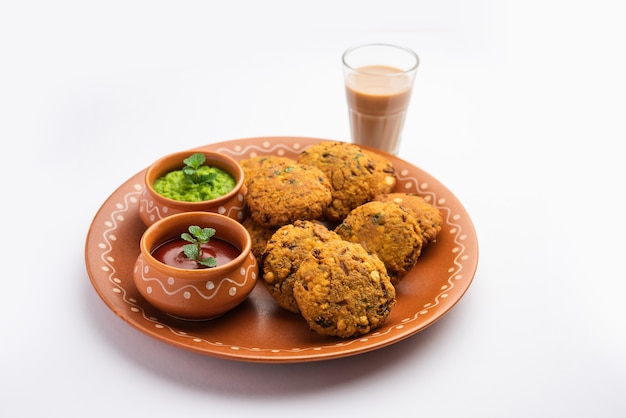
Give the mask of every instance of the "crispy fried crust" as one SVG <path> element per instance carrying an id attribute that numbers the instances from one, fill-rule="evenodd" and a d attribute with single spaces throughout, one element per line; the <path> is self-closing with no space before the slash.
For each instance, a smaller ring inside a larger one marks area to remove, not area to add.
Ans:
<path id="1" fill-rule="evenodd" d="M 267 243 L 274 233 L 276 232 L 277 228 L 273 227 L 265 227 L 260 225 L 255 222 L 248 216 L 242 223 L 248 232 L 251 238 L 252 242 L 252 252 L 259 262 L 265 249 Z"/>
<path id="2" fill-rule="evenodd" d="M 390 193 L 377 196 L 376 200 L 384 202 L 394 202 L 412 213 L 416 219 L 421 228 L 424 245 L 433 242 L 442 229 L 443 223 L 443 219 L 442 215 L 438 209 L 429 203 L 422 197 L 416 194 L 402 193 Z"/>
<path id="3" fill-rule="evenodd" d="M 374 185 L 373 195 L 376 196 L 378 195 L 391 193 L 395 188 L 397 181 L 395 168 L 390 160 L 384 156 L 368 150 L 363 150 L 371 159 L 374 164 L 374 174 L 376 178 Z"/>
<path id="4" fill-rule="evenodd" d="M 263 282 L 270 293 L 280 306 L 295 313 L 299 312 L 298 306 L 293 296 L 293 285 L 296 278 L 295 274 L 302 261 L 308 256 L 312 249 L 328 241 L 342 239 L 334 232 L 329 230 L 321 223 L 306 221 L 297 221 L 292 224 L 286 225 L 278 229 L 268 241 L 262 257 L 263 275 Z"/>
<path id="5" fill-rule="evenodd" d="M 294 285 L 293 292 L 301 313 L 311 329 L 322 335 L 335 336 L 346 338 L 365 334 L 381 326 L 389 315 L 391 308 L 396 302 L 396 293 L 383 264 L 377 257 L 368 253 L 360 244 L 335 239 L 313 249 L 297 271 L 297 279 Z"/>
<path id="6" fill-rule="evenodd" d="M 251 157 L 240 161 L 240 165 L 244 171 L 245 184 L 247 185 L 254 176 L 265 169 L 276 165 L 285 164 L 292 164 L 296 161 L 287 157 L 272 155 L 261 155 L 259 156 Z"/>
<path id="7" fill-rule="evenodd" d="M 332 199 L 331 185 L 325 174 L 318 168 L 295 163 L 277 165 L 264 169 L 250 179 L 245 199 L 249 209 L 252 220 L 265 227 L 279 227 L 293 222 L 297 220 L 311 220 L 319 218 Z"/>
<path id="8" fill-rule="evenodd" d="M 325 141 L 305 149 L 298 157 L 298 163 L 316 167 L 323 171 L 330 181 L 332 189 L 332 200 L 324 212 L 325 218 L 331 221 L 338 221 L 343 220 L 351 210 L 364 203 L 373 199 L 378 192 L 380 179 L 375 163 L 371 156 L 355 144 L 340 142 Z"/>
<path id="9" fill-rule="evenodd" d="M 415 218 L 410 212 L 393 202 L 383 202 L 373 201 L 362 205 L 353 210 L 340 225 L 335 228 L 335 232 L 345 240 L 361 244 L 366 250 L 377 255 L 384 264 L 395 285 L 401 279 L 417 261 L 422 249 L 422 238 L 421 230 Z"/>

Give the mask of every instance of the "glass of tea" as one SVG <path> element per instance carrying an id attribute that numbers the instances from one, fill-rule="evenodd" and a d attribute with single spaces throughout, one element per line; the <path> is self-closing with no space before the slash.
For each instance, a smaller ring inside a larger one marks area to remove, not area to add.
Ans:
<path id="1" fill-rule="evenodd" d="M 395 155 L 398 151 L 403 127 L 419 62 L 419 58 L 415 52 L 405 47 L 387 44 L 366 44 L 347 49 L 342 56 L 343 70 L 350 121 L 352 140 L 355 144 L 376 148 Z"/>

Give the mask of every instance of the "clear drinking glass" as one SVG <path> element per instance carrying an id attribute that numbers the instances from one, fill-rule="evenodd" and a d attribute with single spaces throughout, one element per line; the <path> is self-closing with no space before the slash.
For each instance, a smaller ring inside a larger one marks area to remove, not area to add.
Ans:
<path id="1" fill-rule="evenodd" d="M 395 155 L 398 151 L 403 127 L 419 62 L 417 54 L 408 48 L 387 44 L 368 44 L 352 47 L 345 51 L 342 57 L 343 70 L 350 121 L 352 139 L 354 143 L 379 149 Z"/>

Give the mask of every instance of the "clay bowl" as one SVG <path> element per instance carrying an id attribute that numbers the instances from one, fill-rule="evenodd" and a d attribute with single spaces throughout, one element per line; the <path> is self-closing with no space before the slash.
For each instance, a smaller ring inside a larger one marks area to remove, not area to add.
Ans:
<path id="1" fill-rule="evenodd" d="M 157 221 L 177 213 L 196 211 L 214 212 L 242 221 L 245 216 L 245 209 L 244 197 L 247 189 L 244 183 L 244 172 L 240 165 L 231 157 L 217 152 L 207 151 L 202 152 L 206 158 L 205 165 L 216 167 L 226 171 L 234 177 L 236 183 L 234 188 L 226 194 L 215 199 L 197 202 L 188 202 L 172 199 L 164 196 L 155 191 L 153 187 L 155 180 L 174 170 L 181 170 L 184 166 L 184 159 L 200 151 L 187 150 L 169 154 L 156 161 L 145 170 L 144 181 L 144 189 L 139 200 L 139 214 L 141 219 L 146 226 L 150 226 Z"/>
<path id="2" fill-rule="evenodd" d="M 178 318 L 190 320 L 208 320 L 222 315 L 242 303 L 249 295 L 257 282 L 258 274 L 258 264 L 251 250 L 251 238 L 246 229 L 237 221 L 223 215 L 207 212 L 186 212 L 169 216 L 156 222 L 147 228 L 140 241 L 140 254 L 136 260 L 133 272 L 134 283 L 140 294 L 152 305 L 162 311 Z M 221 263 L 215 267 L 190 269 L 171 266 L 153 256 L 154 250 L 163 244 L 179 238 L 183 232 L 187 232 L 191 224 L 204 228 L 213 228 L 216 232 L 210 241 L 219 240 L 233 245 L 238 252 L 232 261 Z"/>

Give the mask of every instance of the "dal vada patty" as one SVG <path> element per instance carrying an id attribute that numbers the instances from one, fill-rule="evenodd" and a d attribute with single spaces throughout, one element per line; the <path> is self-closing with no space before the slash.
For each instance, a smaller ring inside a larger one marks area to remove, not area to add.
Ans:
<path id="1" fill-rule="evenodd" d="M 265 227 L 258 224 L 252 220 L 249 215 L 242 223 L 248 232 L 251 238 L 252 244 L 252 252 L 257 259 L 257 262 L 261 260 L 262 255 L 267 243 L 273 234 L 276 232 L 277 228 L 275 227 Z"/>
<path id="2" fill-rule="evenodd" d="M 335 336 L 345 338 L 363 335 L 381 326 L 389 315 L 392 307 L 396 302 L 396 293 L 383 264 L 376 256 L 369 253 L 359 244 L 340 240 L 332 240 L 312 249 L 310 253 L 304 260 L 297 271 L 293 292 L 301 314 L 311 329 L 322 335 Z"/>
<path id="3" fill-rule="evenodd" d="M 395 176 L 396 171 L 391 161 L 381 154 L 363 149 L 363 151 L 371 158 L 374 163 L 374 173 L 377 179 L 374 183 L 375 192 L 373 192 L 374 196 L 382 194 L 387 194 L 392 192 L 396 185 L 397 181 L 396 174 Z"/>
<path id="4" fill-rule="evenodd" d="M 391 193 L 378 196 L 375 200 L 385 202 L 390 201 L 399 205 L 412 213 L 416 219 L 421 228 L 424 245 L 433 242 L 442 229 L 443 223 L 443 217 L 439 210 L 419 195 L 410 193 Z"/>
<path id="5" fill-rule="evenodd" d="M 345 240 L 361 244 L 368 251 L 377 255 L 384 264 L 394 285 L 398 283 L 401 279 L 415 264 L 421 252 L 423 242 L 421 229 L 414 216 L 407 210 L 393 202 L 386 202 L 372 201 L 355 208 L 334 231 Z"/>
<path id="6" fill-rule="evenodd" d="M 344 219 L 351 210 L 362 204 L 371 200 L 378 194 L 380 178 L 377 172 L 376 164 L 369 154 L 356 145 L 351 143 L 327 141 L 323 141 L 302 151 L 297 160 L 301 164 L 317 167 L 325 173 L 330 182 L 332 189 L 332 199 L 329 205 L 324 209 L 324 217 L 330 221 L 339 221 Z"/>
<path id="7" fill-rule="evenodd" d="M 295 279 L 295 274 L 302 261 L 308 256 L 311 250 L 328 241 L 341 239 L 335 232 L 328 230 L 322 223 L 300 220 L 279 228 L 268 241 L 262 256 L 263 278 L 262 282 L 280 306 L 295 313 L 299 312 L 298 306 L 293 296 L 293 287 Z"/>
<path id="8" fill-rule="evenodd" d="M 260 170 L 250 179 L 245 199 L 252 220 L 263 227 L 279 227 L 293 222 L 297 220 L 311 220 L 319 218 L 332 199 L 331 185 L 326 175 L 318 168 L 295 163 L 283 163 Z"/>
<path id="9" fill-rule="evenodd" d="M 292 164 L 296 161 L 287 157 L 272 155 L 261 155 L 259 156 L 251 157 L 240 161 L 239 163 L 244 172 L 244 182 L 247 186 L 249 182 L 258 172 L 275 165 L 286 164 Z"/>

